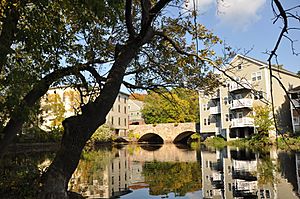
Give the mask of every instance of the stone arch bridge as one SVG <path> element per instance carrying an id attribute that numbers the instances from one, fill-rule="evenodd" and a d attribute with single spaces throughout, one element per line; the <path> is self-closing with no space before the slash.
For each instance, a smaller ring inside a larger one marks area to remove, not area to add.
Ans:
<path id="1" fill-rule="evenodd" d="M 163 124 L 157 124 L 135 125 L 130 125 L 129 128 L 129 132 L 133 133 L 135 136 L 139 137 L 138 141 L 141 142 L 153 142 L 168 143 L 172 143 L 187 142 L 188 138 L 193 134 L 196 133 L 196 123 L 165 123 Z"/>

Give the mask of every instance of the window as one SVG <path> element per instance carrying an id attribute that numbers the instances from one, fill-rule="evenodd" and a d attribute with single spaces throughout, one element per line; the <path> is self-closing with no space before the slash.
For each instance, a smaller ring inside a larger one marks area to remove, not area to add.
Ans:
<path id="1" fill-rule="evenodd" d="M 226 97 L 224 97 L 224 104 L 227 105 L 228 103 L 228 98 Z"/>
<path id="2" fill-rule="evenodd" d="M 228 190 L 231 191 L 231 183 L 228 183 Z"/>
<path id="3" fill-rule="evenodd" d="M 263 91 L 256 91 L 254 94 L 254 98 L 255 100 L 259 99 L 263 99 Z"/>
<path id="4" fill-rule="evenodd" d="M 126 109 L 126 106 L 124 106 L 124 111 L 125 115 L 127 111 Z"/>
<path id="5" fill-rule="evenodd" d="M 299 121 L 300 123 L 299 118 L 300 117 L 294 117 L 293 119 L 294 123 L 293 121 L 294 125 L 299 125 Z"/>
<path id="6" fill-rule="evenodd" d="M 204 125 L 207 125 L 207 121 L 205 117 L 204 121 Z"/>
<path id="7" fill-rule="evenodd" d="M 228 103 L 231 104 L 232 104 L 232 97 L 230 95 L 228 98 Z"/>
<path id="8" fill-rule="evenodd" d="M 229 121 L 229 114 L 226 114 L 225 117 L 225 121 Z"/>
<path id="9" fill-rule="evenodd" d="M 115 118 L 111 117 L 111 122 L 112 126 L 114 123 L 114 119 Z"/>
<path id="10" fill-rule="evenodd" d="M 121 118 L 119 116 L 118 121 L 118 125 L 121 125 Z"/>
<path id="11" fill-rule="evenodd" d="M 252 81 L 256 81 L 256 73 L 255 72 L 251 74 L 253 75 L 250 77 L 252 77 Z"/>
<path id="12" fill-rule="evenodd" d="M 206 111 L 207 109 L 207 104 L 203 104 L 203 110 Z"/>
<path id="13" fill-rule="evenodd" d="M 127 125 L 127 121 L 125 117 L 124 119 L 124 125 L 126 126 Z"/>
<path id="14" fill-rule="evenodd" d="M 210 125 L 210 118 L 207 119 L 207 124 Z"/>
<path id="15" fill-rule="evenodd" d="M 252 81 L 260 81 L 262 78 L 262 73 L 260 72 L 253 72 L 251 76 L 252 77 Z"/>
<path id="16" fill-rule="evenodd" d="M 233 114 L 230 113 L 229 115 L 229 119 L 231 122 L 233 118 Z"/>
<path id="17" fill-rule="evenodd" d="M 120 113 L 121 106 L 119 104 L 118 107 L 118 112 Z"/>
<path id="18" fill-rule="evenodd" d="M 124 102 L 126 105 L 126 98 L 124 98 Z"/>
<path id="19" fill-rule="evenodd" d="M 112 184 L 114 184 L 114 176 L 112 176 Z"/>
<path id="20" fill-rule="evenodd" d="M 121 98 L 119 94 L 118 99 L 119 103 Z"/>
<path id="21" fill-rule="evenodd" d="M 291 95 L 291 99 L 296 99 L 300 98 L 299 93 L 292 93 Z"/>
<path id="22" fill-rule="evenodd" d="M 262 78 L 262 73 L 261 72 L 257 72 L 256 75 L 257 81 L 260 81 Z"/>
<path id="23" fill-rule="evenodd" d="M 242 69 L 242 65 L 240 63 L 237 67 L 238 70 L 241 70 Z"/>

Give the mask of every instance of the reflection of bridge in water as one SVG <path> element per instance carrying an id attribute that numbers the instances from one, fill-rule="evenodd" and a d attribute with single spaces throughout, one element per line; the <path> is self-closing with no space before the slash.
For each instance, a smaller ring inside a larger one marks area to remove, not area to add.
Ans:
<path id="1" fill-rule="evenodd" d="M 196 133 L 196 123 L 168 123 L 164 124 L 157 124 L 135 125 L 130 125 L 129 130 L 131 132 L 138 137 L 139 137 L 138 141 L 141 142 L 147 142 L 168 143 L 172 143 L 187 142 L 188 138 L 193 134 Z"/>
<path id="2" fill-rule="evenodd" d="M 195 150 L 193 150 L 186 148 L 181 148 L 180 145 L 177 146 L 173 144 L 153 145 L 154 144 L 150 145 L 140 145 L 140 148 L 137 146 L 133 153 L 130 157 L 131 161 L 146 162 L 158 161 L 161 162 L 196 162 L 197 160 L 197 155 Z"/>

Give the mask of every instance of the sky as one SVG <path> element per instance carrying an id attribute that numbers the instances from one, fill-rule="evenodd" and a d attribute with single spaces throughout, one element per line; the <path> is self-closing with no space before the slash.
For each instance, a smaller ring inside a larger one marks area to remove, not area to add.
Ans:
<path id="1" fill-rule="evenodd" d="M 211 30 L 231 47 L 238 49 L 241 54 L 251 50 L 247 55 L 248 56 L 267 62 L 268 55 L 264 52 L 272 50 L 280 32 L 282 24 L 281 21 L 273 24 L 274 15 L 271 6 L 271 0 L 195 0 L 198 10 L 197 21 Z M 298 56 L 292 54 L 291 46 L 289 40 L 284 38 L 278 50 L 278 58 L 279 64 L 283 64 L 284 68 L 293 72 L 300 71 L 300 55 Z M 294 40 L 299 40 L 294 42 L 296 52 L 300 52 L 300 35 L 300 31 L 295 30 L 293 31 L 289 31 L 289 36 Z M 299 4 L 299 0 L 284 0 L 284 8 L 290 8 L 295 5 Z M 189 0 L 188 7 L 193 6 L 193 0 Z M 299 21 L 297 24 L 289 24 L 292 25 L 297 25 L 300 27 Z"/>

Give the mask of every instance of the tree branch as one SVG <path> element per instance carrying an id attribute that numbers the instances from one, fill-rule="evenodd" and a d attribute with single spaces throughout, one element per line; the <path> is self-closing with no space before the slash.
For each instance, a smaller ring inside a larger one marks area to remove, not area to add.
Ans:
<path id="1" fill-rule="evenodd" d="M 125 21 L 126 25 L 129 35 L 129 40 L 133 39 L 136 33 L 135 32 L 132 20 L 132 0 L 126 0 L 125 9 Z"/>
<path id="2" fill-rule="evenodd" d="M 20 14 L 18 10 L 15 5 L 16 1 L 8 1 L 4 14 L 5 15 L 3 18 L 0 39 L 0 74 L 1 74 L 7 59 L 7 55 L 12 52 L 12 49 L 10 48 L 13 43 L 15 39 L 15 36 L 17 32 L 18 31 L 17 26 L 19 20 Z"/>
<path id="3" fill-rule="evenodd" d="M 85 64 L 80 64 L 73 67 L 59 69 L 47 75 L 34 85 L 33 87 L 23 99 L 18 106 L 13 112 L 10 119 L 7 124 L 1 132 L 0 134 L 5 135 L 0 141 L 0 156 L 3 155 L 8 146 L 12 141 L 18 132 L 20 132 L 24 123 L 24 122 L 28 120 L 28 115 L 27 113 L 34 105 L 48 90 L 51 84 L 59 79 L 72 74 L 76 75 L 80 71 L 86 70 L 92 62 L 89 62 Z"/>

